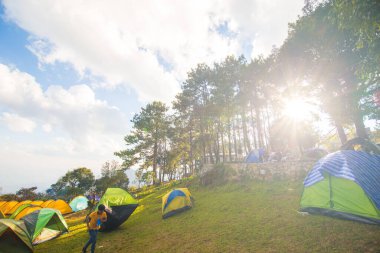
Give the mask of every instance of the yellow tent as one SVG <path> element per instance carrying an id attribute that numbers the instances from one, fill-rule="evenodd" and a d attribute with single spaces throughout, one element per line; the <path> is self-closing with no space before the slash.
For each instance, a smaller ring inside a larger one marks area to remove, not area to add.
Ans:
<path id="1" fill-rule="evenodd" d="M 24 204 L 28 204 L 32 202 L 31 200 L 24 200 L 26 201 L 22 201 L 18 203 L 14 206 L 13 207 L 13 208 L 8 211 L 8 214 L 13 214 L 13 212 L 15 212 L 18 208 Z"/>
<path id="2" fill-rule="evenodd" d="M 33 201 L 30 203 L 31 205 L 40 206 L 45 202 L 41 200 L 36 200 L 34 201 Z"/>
<path id="3" fill-rule="evenodd" d="M 47 200 L 40 205 L 40 206 L 45 208 L 49 206 L 50 204 L 54 202 L 54 200 Z"/>
<path id="4" fill-rule="evenodd" d="M 1 206 L 7 202 L 8 201 L 0 201 L 0 209 L 1 207 Z"/>
<path id="5" fill-rule="evenodd" d="M 67 202 L 66 202 L 62 200 L 56 200 L 54 203 L 53 209 L 56 209 L 60 211 L 62 215 L 70 213 L 74 212 L 73 211 Z"/>
<path id="6" fill-rule="evenodd" d="M 43 208 L 39 206 L 29 206 L 24 209 L 18 214 L 17 215 L 14 219 L 17 220 L 19 220 L 25 216 L 37 210 L 39 210 Z"/>
<path id="7" fill-rule="evenodd" d="M 6 215 L 10 213 L 9 212 L 14 206 L 18 204 L 18 201 L 10 201 L 8 202 L 4 205 L 1 207 L 1 211 Z"/>
<path id="8" fill-rule="evenodd" d="M 65 201 L 61 200 L 56 200 L 56 201 L 49 203 L 46 207 L 46 208 L 50 208 L 55 209 L 60 211 L 62 215 L 67 214 L 73 212 L 71 208 Z"/>
<path id="9" fill-rule="evenodd" d="M 178 188 L 172 190 L 162 197 L 162 214 L 163 218 L 166 218 L 171 216 L 177 213 L 188 209 L 192 207 L 192 198 L 190 193 L 188 189 L 186 188 Z"/>

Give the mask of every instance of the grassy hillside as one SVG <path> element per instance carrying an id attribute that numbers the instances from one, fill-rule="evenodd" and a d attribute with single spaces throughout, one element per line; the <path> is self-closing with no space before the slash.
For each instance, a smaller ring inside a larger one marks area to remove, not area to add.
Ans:
<path id="1" fill-rule="evenodd" d="M 136 211 L 120 228 L 112 232 L 99 234 L 97 246 L 98 252 L 380 252 L 380 227 L 326 217 L 308 215 L 304 216 L 297 213 L 302 187 L 301 183 L 288 182 L 268 183 L 253 181 L 219 186 L 201 187 L 195 180 L 187 184 L 195 199 L 195 205 L 193 209 L 164 220 L 161 219 L 161 198 L 171 187 L 160 188 L 143 193 Z M 47 242 L 36 247 L 36 252 L 80 252 L 83 245 L 88 238 L 82 217 L 70 217 L 71 232 L 57 239 Z"/>

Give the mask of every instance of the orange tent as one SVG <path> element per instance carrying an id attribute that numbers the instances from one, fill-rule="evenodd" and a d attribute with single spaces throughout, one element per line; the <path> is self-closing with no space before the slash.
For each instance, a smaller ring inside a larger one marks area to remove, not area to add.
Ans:
<path id="1" fill-rule="evenodd" d="M 0 201 L 0 209 L 2 205 L 3 205 L 8 201 Z"/>
<path id="2" fill-rule="evenodd" d="M 65 201 L 61 200 L 56 200 L 53 204 L 49 204 L 48 208 L 50 208 L 55 209 L 60 211 L 62 215 L 67 214 L 73 212 L 71 208 Z"/>
<path id="3" fill-rule="evenodd" d="M 9 212 L 14 206 L 18 204 L 18 201 L 10 201 L 8 202 L 4 205 L 1 207 L 1 211 L 6 215 L 10 213 Z"/>
<path id="4" fill-rule="evenodd" d="M 39 210 L 43 208 L 39 206 L 30 206 L 24 209 L 13 219 L 18 220 L 19 220 L 25 216 L 37 210 Z"/>
<path id="5" fill-rule="evenodd" d="M 28 204 L 32 202 L 31 200 L 24 200 L 26 201 L 22 201 L 18 203 L 14 206 L 8 211 L 8 214 L 13 214 L 13 212 L 15 212 L 20 206 L 24 204 Z"/>
<path id="6" fill-rule="evenodd" d="M 40 206 L 45 208 L 49 206 L 50 204 L 54 202 L 54 200 L 47 200 L 40 205 Z"/>
<path id="7" fill-rule="evenodd" d="M 33 201 L 30 203 L 31 205 L 40 206 L 45 202 L 41 200 L 36 200 L 34 201 Z"/>

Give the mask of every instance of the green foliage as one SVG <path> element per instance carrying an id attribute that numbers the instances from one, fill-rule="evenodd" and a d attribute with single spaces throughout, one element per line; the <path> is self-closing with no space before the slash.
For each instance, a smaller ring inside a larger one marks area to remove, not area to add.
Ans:
<path id="1" fill-rule="evenodd" d="M 368 57 L 374 59 L 375 63 L 380 64 L 380 2 L 376 0 L 347 1 L 347 0 L 332 0 L 333 6 L 332 13 L 329 17 L 336 22 L 342 30 L 351 30 L 355 36 L 356 44 L 356 48 L 368 48 L 369 52 Z"/>
<path id="2" fill-rule="evenodd" d="M 18 198 L 16 194 L 4 194 L 0 196 L 0 201 L 14 201 L 14 200 L 18 201 Z"/>
<path id="3" fill-rule="evenodd" d="M 133 129 L 130 134 L 125 137 L 125 141 L 128 149 L 114 153 L 123 160 L 123 166 L 128 168 L 139 163 L 141 169 L 145 170 L 152 166 L 153 170 L 153 182 L 161 181 L 161 174 L 158 174 L 158 166 L 160 166 L 163 171 L 165 168 L 167 134 L 170 122 L 166 114 L 168 110 L 167 106 L 163 102 L 154 102 L 149 104 L 144 108 L 142 108 L 140 114 L 135 114 L 131 122 L 133 123 Z"/>
<path id="4" fill-rule="evenodd" d="M 82 195 L 91 188 L 94 182 L 94 176 L 91 170 L 83 167 L 69 171 L 54 184 L 50 186 L 56 196 L 65 196 L 66 198 L 70 198 L 78 195 Z"/>
<path id="5" fill-rule="evenodd" d="M 101 177 L 95 181 L 95 185 L 97 192 L 105 192 L 107 188 L 111 187 L 127 189 L 129 184 L 129 179 L 125 172 L 126 169 L 123 169 L 120 164 L 116 161 L 112 160 L 114 161 L 104 163 L 102 167 L 101 173 Z"/>
<path id="6" fill-rule="evenodd" d="M 361 67 L 361 61 L 369 56 L 368 48 L 356 48 L 355 31 L 348 29 L 343 29 L 334 21 L 333 12 L 336 6 L 334 5 L 335 1 L 328 1 L 320 4 L 290 26 L 289 36 L 284 44 L 281 48 L 279 58 L 283 68 L 286 68 L 285 64 L 289 64 L 294 77 L 305 80 L 311 85 L 310 94 L 317 95 L 322 109 L 330 115 L 334 123 L 338 126 L 346 123 L 355 124 L 357 135 L 364 138 L 368 137 L 364 128 L 363 119 L 364 114 L 368 115 L 368 111 L 373 111 L 374 103 L 363 101 L 369 100 L 373 102 L 371 90 L 376 82 L 375 78 L 368 78 L 364 79 L 360 71 Z"/>
<path id="7" fill-rule="evenodd" d="M 21 201 L 26 200 L 33 200 L 37 199 L 37 193 L 35 192 L 37 189 L 37 187 L 31 187 L 29 188 L 22 188 L 16 192 L 17 198 L 18 199 Z"/>
<path id="8" fill-rule="evenodd" d="M 202 186 L 206 186 L 213 185 L 213 186 L 222 185 L 228 182 L 229 179 L 234 172 L 233 171 L 228 165 L 224 164 L 217 164 L 211 169 L 207 171 L 202 175 L 200 177 L 200 182 Z"/>

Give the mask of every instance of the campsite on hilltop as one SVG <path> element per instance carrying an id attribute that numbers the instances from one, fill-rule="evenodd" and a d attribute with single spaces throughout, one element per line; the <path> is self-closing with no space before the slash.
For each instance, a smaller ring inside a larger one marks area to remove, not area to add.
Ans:
<path id="1" fill-rule="evenodd" d="M 380 253 L 380 0 L 270 0 L 150 1 L 0 0 L 0 160 L 0 253 L 145 252 L 149 253 L 200 252 L 314 252 L 367 252 Z"/>

